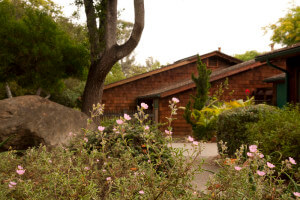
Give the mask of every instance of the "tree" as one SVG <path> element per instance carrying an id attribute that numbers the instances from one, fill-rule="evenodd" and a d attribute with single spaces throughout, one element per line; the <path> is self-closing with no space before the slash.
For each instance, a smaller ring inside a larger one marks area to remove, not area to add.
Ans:
<path id="1" fill-rule="evenodd" d="M 273 31 L 273 35 L 272 35 L 271 39 L 274 43 L 281 44 L 287 46 L 300 42 L 300 6 L 294 6 L 294 7 L 290 9 L 286 15 L 278 20 L 277 23 L 272 24 L 263 28 L 267 31 L 269 30 Z"/>
<path id="2" fill-rule="evenodd" d="M 76 5 L 84 5 L 87 19 L 88 34 L 90 43 L 91 63 L 85 88 L 83 96 L 83 102 L 82 111 L 89 115 L 92 108 L 92 105 L 101 102 L 105 78 L 115 63 L 133 51 L 137 45 L 140 39 L 144 26 L 144 0 L 134 0 L 135 20 L 130 38 L 122 45 L 117 44 L 117 0 L 75 0 Z"/>
<path id="3" fill-rule="evenodd" d="M 123 72 L 122 69 L 121 65 L 118 61 L 112 68 L 106 77 L 105 81 L 105 85 L 108 84 L 122 80 L 126 78 L 126 77 Z"/>
<path id="4" fill-rule="evenodd" d="M 28 1 L 16 0 L 14 1 L 4 0 L 0 2 L 0 41 L 1 45 L 0 50 L 0 83 L 11 83 L 17 85 L 16 87 L 26 89 L 31 94 L 33 89 L 39 93 L 41 89 L 49 93 L 56 92 L 64 87 L 63 79 L 71 76 L 83 78 L 89 63 L 89 53 L 84 44 L 74 41 L 55 21 L 53 16 L 57 17 L 55 9 L 48 8 L 47 3 L 51 0 L 32 0 Z M 38 7 L 38 2 L 44 3 Z"/>
<path id="5" fill-rule="evenodd" d="M 235 54 L 234 57 L 243 61 L 247 61 L 253 59 L 257 56 L 261 54 L 261 53 L 258 52 L 254 50 L 250 51 L 247 51 L 243 54 Z"/>
<path id="6" fill-rule="evenodd" d="M 189 101 L 187 105 L 186 106 L 185 111 L 183 116 L 187 122 L 188 123 L 192 125 L 192 127 L 194 134 L 198 139 L 202 139 L 205 134 L 205 128 L 201 126 L 197 125 L 192 116 L 193 110 L 197 110 L 199 111 L 203 109 L 208 100 L 208 93 L 210 88 L 210 84 L 209 82 L 211 71 L 207 69 L 205 64 L 201 62 L 201 60 L 199 56 L 198 57 L 197 63 L 198 77 L 197 76 L 196 78 L 194 74 L 192 74 L 192 79 L 196 86 L 196 92 L 195 96 L 191 96 L 193 101 Z"/>

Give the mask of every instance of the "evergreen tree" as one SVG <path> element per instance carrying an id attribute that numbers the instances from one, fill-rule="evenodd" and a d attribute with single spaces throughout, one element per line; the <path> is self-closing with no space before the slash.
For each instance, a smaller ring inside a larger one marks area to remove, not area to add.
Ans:
<path id="1" fill-rule="evenodd" d="M 192 113 L 194 109 L 198 110 L 202 110 L 202 109 L 205 105 L 208 99 L 208 93 L 210 88 L 209 77 L 210 79 L 211 70 L 207 69 L 206 65 L 202 62 L 199 56 L 198 55 L 197 65 L 198 77 L 196 77 L 193 73 L 191 77 L 193 81 L 196 85 L 196 92 L 195 96 L 191 96 L 192 100 L 193 101 L 190 100 L 186 106 L 186 108 L 183 116 L 187 122 L 188 123 L 192 125 L 193 132 L 195 137 L 199 139 L 203 139 L 204 131 L 205 133 L 205 128 L 198 125 L 196 123 L 192 118 Z"/>

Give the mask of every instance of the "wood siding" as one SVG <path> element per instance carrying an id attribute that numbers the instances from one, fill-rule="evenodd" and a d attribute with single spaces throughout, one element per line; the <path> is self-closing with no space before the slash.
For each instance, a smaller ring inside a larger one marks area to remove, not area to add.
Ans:
<path id="1" fill-rule="evenodd" d="M 154 90 L 160 89 L 182 81 L 190 79 L 192 73 L 197 74 L 196 62 L 186 64 L 179 67 L 158 73 L 113 87 L 104 90 L 103 95 L 102 103 L 105 104 L 105 112 L 109 112 L 118 110 L 121 113 L 125 113 L 130 110 L 135 110 L 137 105 L 137 97 L 141 96 Z M 228 77 L 229 87 L 228 91 L 225 91 L 224 96 L 224 100 L 237 99 L 245 99 L 246 95 L 245 90 L 248 89 L 252 92 L 259 88 L 272 87 L 272 84 L 263 82 L 264 79 L 283 72 L 281 72 L 265 64 L 261 66 L 231 75 Z M 173 97 L 177 97 L 180 101 L 179 106 L 185 106 L 190 98 L 190 95 L 195 93 L 195 89 L 191 88 L 177 93 L 173 95 L 167 96 L 159 99 L 158 122 L 161 123 L 166 123 L 166 117 L 169 117 L 170 113 L 169 106 L 168 108 L 169 100 Z M 182 116 L 184 110 L 179 110 L 175 120 L 172 125 L 174 129 L 174 136 L 180 136 L 191 135 L 192 131 L 190 125 L 186 123 Z M 204 61 L 211 70 L 219 70 L 227 67 L 231 64 L 223 58 L 216 57 L 210 61 L 209 58 Z M 217 90 L 218 86 L 226 80 L 224 78 L 213 81 L 211 84 L 211 93 Z M 285 62 L 278 62 L 277 65 L 285 68 Z M 233 90 L 235 91 L 231 97 L 229 94 Z"/>

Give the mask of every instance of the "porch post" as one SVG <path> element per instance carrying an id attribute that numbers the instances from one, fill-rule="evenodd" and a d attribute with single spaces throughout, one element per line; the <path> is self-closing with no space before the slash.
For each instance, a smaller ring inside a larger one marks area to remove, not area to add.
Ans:
<path id="1" fill-rule="evenodd" d="M 153 102 L 154 106 L 153 105 L 154 113 L 154 122 L 157 123 L 158 123 L 158 114 L 159 104 L 159 100 L 157 97 L 156 100 L 155 98 Z"/>

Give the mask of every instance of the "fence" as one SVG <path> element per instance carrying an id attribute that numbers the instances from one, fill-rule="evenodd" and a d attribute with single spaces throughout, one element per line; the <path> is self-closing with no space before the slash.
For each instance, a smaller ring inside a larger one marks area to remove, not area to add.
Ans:
<path id="1" fill-rule="evenodd" d="M 123 117 L 125 113 L 132 117 L 133 119 L 134 114 L 138 112 L 137 110 L 125 110 L 127 111 L 123 110 L 125 111 L 105 111 L 103 115 L 101 116 L 100 116 L 98 120 L 103 121 L 101 120 L 106 120 L 118 118 L 121 116 Z M 144 113 L 148 115 L 148 117 L 147 121 L 152 121 L 153 123 L 154 119 L 154 115 L 152 110 L 144 110 Z"/>

